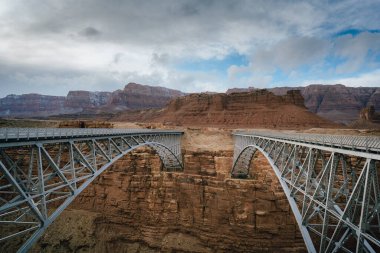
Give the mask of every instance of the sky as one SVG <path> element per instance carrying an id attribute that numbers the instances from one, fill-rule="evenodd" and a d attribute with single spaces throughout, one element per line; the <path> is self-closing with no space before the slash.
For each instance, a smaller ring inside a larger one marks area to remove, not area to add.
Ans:
<path id="1" fill-rule="evenodd" d="M 237 0 L 138 0 L 0 0 L 0 98 L 10 94 L 37 93 L 51 95 L 66 95 L 69 90 L 111 91 L 122 88 L 129 82 L 172 88 L 186 92 L 225 91 L 229 88 L 240 87 L 267 88 L 285 86 L 303 86 L 314 83 L 331 84 L 340 83 L 349 86 L 380 87 L 380 0 L 340 1 L 317 0 L 313 1 Z"/>

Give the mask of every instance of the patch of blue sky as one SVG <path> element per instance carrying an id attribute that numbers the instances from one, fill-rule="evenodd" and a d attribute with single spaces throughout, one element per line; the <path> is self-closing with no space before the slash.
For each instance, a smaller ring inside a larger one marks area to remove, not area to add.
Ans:
<path id="1" fill-rule="evenodd" d="M 233 65 L 240 66 L 244 66 L 248 65 L 249 61 L 247 57 L 243 55 L 236 53 L 232 53 L 221 59 L 214 58 L 205 60 L 198 59 L 194 59 L 186 60 L 176 66 L 176 69 L 183 71 L 192 72 L 216 72 L 227 75 L 227 71 L 229 67 Z"/>
<path id="2" fill-rule="evenodd" d="M 350 28 L 341 31 L 335 34 L 333 37 L 338 37 L 346 35 L 352 35 L 354 37 L 358 35 L 363 32 L 376 33 L 380 33 L 380 29 L 365 30 L 361 29 Z"/>
<path id="3" fill-rule="evenodd" d="M 327 70 L 335 70 L 337 66 L 338 66 L 345 63 L 348 59 L 344 57 L 342 57 L 335 55 L 328 55 L 324 60 L 324 69 Z"/>

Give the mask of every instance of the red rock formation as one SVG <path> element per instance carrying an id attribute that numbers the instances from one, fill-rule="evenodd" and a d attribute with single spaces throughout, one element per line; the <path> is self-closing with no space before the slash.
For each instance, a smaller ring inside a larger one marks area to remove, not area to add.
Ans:
<path id="1" fill-rule="evenodd" d="M 163 122 L 170 125 L 223 126 L 234 128 L 239 127 L 291 128 L 322 127 L 334 127 L 336 125 L 309 112 L 303 105 L 303 99 L 299 91 L 289 91 L 285 96 L 277 96 L 272 93 L 265 90 L 258 90 L 253 92 L 245 93 L 217 94 L 212 95 L 206 94 L 193 94 L 172 100 L 164 110 L 139 113 L 132 114 L 127 112 L 117 117 L 116 120 L 129 120 L 151 122 Z"/>
<path id="2" fill-rule="evenodd" d="M 79 91 L 70 91 L 67 96 L 66 99 L 65 103 L 65 107 L 70 108 L 74 110 L 79 110 L 81 111 L 87 109 L 100 107 L 106 105 L 110 100 L 112 92 L 101 92 Z"/>
<path id="3" fill-rule="evenodd" d="M 375 87 L 347 87 L 341 84 L 331 85 L 315 84 L 303 87 L 279 87 L 268 89 L 277 95 L 284 95 L 287 91 L 297 89 L 295 90 L 300 90 L 305 101 L 305 105 L 310 111 L 315 113 L 322 117 L 335 122 L 347 124 L 357 119 L 361 109 L 370 105 L 374 105 L 376 110 L 380 110 L 380 89 Z M 247 89 L 239 89 L 239 90 L 248 92 L 255 88 L 251 87 Z M 226 92 L 229 93 L 234 90 L 231 89 Z"/>
<path id="4" fill-rule="evenodd" d="M 117 106 L 122 107 L 126 109 L 133 109 L 156 108 L 161 108 L 165 106 L 172 98 L 178 97 L 183 95 L 183 93 L 177 90 L 170 89 L 162 87 L 158 87 L 142 85 L 134 83 L 130 83 L 125 86 L 124 90 L 121 90 L 113 92 L 112 97 L 109 103 L 109 107 Z"/>
<path id="5" fill-rule="evenodd" d="M 169 89 L 162 87 L 148 86 L 132 83 L 128 83 L 123 90 L 119 90 L 112 92 L 69 91 L 67 97 L 47 96 L 37 94 L 15 95 L 11 95 L 0 99 L 0 116 L 6 116 L 13 117 L 17 116 L 26 117 L 44 117 L 52 115 L 67 114 L 76 114 L 78 113 L 94 115 L 105 112 L 110 113 L 128 109 L 161 108 L 165 106 L 170 99 L 183 95 L 180 91 Z"/>
<path id="6" fill-rule="evenodd" d="M 375 110 L 374 106 L 370 106 L 368 107 L 367 107 L 361 110 L 360 115 L 360 119 L 368 121 L 372 121 L 371 122 L 375 120 L 377 115 L 375 115 Z"/>
<path id="7" fill-rule="evenodd" d="M 361 110 L 360 113 L 359 119 L 350 124 L 351 128 L 364 129 L 380 129 L 380 114 L 376 112 L 374 106 L 371 105 Z"/>
<path id="8" fill-rule="evenodd" d="M 111 169 L 104 173 L 79 196 L 70 207 L 72 211 L 66 212 L 46 231 L 39 244 L 32 252 L 37 252 L 42 249 L 47 252 L 54 251 L 74 251 L 83 250 L 94 252 L 157 252 L 305 252 L 304 244 L 284 194 L 269 165 L 262 156 L 256 157 L 252 168 L 253 180 L 238 180 L 229 178 L 229 172 L 232 161 L 232 151 L 208 152 L 185 152 L 185 173 L 160 173 L 160 162 L 158 157 L 148 150 L 141 150 L 125 157 Z"/>
<path id="9" fill-rule="evenodd" d="M 65 112 L 64 105 L 65 101 L 65 97 L 55 96 L 47 96 L 36 94 L 26 94 L 24 95 L 9 95 L 4 98 L 0 99 L 0 116 L 11 116 L 15 117 L 20 116 L 46 116 L 64 113 Z"/>

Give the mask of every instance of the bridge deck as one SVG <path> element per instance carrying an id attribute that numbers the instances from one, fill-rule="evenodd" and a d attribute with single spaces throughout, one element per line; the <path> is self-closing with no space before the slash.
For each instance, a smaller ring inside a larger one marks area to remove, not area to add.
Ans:
<path id="1" fill-rule="evenodd" d="M 363 151 L 369 153 L 373 153 L 380 154 L 380 137 L 376 136 L 366 136 L 344 135 L 313 134 L 286 132 L 262 131 L 248 131 L 246 132 L 235 132 L 234 135 L 249 136 L 258 136 L 298 142 L 330 147 L 349 150 Z"/>
<path id="2" fill-rule="evenodd" d="M 250 169 L 256 153 L 260 152 L 268 161 L 275 173 L 283 189 L 305 242 L 308 252 L 380 252 L 380 182 L 380 138 L 376 136 L 360 136 L 309 134 L 290 132 L 254 131 L 252 132 L 240 132 L 234 133 L 235 141 L 234 160 L 231 176 L 235 178 L 252 178 Z"/>
<path id="3" fill-rule="evenodd" d="M 145 129 L 117 129 L 31 128 L 0 128 L 0 251 L 6 249 L 9 241 L 17 237 L 17 241 L 21 243 L 19 252 L 26 252 L 43 233 L 46 229 L 73 200 L 97 177 L 125 155 L 135 149 L 143 146 L 152 148 L 162 161 L 161 171 L 170 172 L 183 172 L 181 148 L 181 131 Z"/>
<path id="4" fill-rule="evenodd" d="M 73 128 L 0 128 L 0 143 L 11 142 L 18 142 L 32 140 L 45 140 L 56 139 L 79 138 L 84 138 L 104 136 L 119 136 L 133 134 L 163 134 L 167 133 L 174 134 L 183 134 L 183 131 L 167 130 L 145 129 L 117 129 L 95 128 L 87 128 L 83 129 Z"/>

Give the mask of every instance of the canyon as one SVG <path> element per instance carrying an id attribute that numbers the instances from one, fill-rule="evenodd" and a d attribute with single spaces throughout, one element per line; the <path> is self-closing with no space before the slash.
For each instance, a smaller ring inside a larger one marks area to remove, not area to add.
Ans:
<path id="1" fill-rule="evenodd" d="M 144 87 L 143 95 L 133 89 L 128 91 L 141 102 L 150 96 L 167 98 L 167 105 L 143 110 L 126 110 L 128 98 L 124 91 L 116 94 L 98 93 L 90 96 L 85 92 L 70 93 L 70 104 L 87 112 L 99 112 L 111 104 L 123 109 L 109 120 L 101 121 L 91 120 L 51 121 L 49 126 L 62 127 L 94 127 L 179 129 L 184 131 L 181 148 L 184 164 L 184 172 L 163 172 L 161 162 L 156 153 L 147 148 L 141 148 L 123 157 L 88 186 L 45 232 L 31 252 L 235 252 L 307 252 L 303 240 L 285 195 L 271 167 L 263 155 L 257 154 L 252 161 L 249 179 L 231 179 L 233 151 L 232 129 L 243 128 L 287 129 L 317 132 L 339 131 L 340 125 L 319 116 L 308 110 L 301 90 L 288 90 L 280 96 L 269 90 L 254 90 L 247 92 L 180 94 Z M 375 106 L 361 112 L 362 119 L 377 120 Z M 58 105 L 69 103 L 65 100 L 56 99 Z M 154 99 L 150 98 L 146 105 L 152 106 Z M 43 121 L 33 121 L 40 127 Z"/>
<path id="2" fill-rule="evenodd" d="M 149 149 L 143 148 L 125 156 L 93 182 L 48 229 L 31 252 L 187 252 L 305 252 L 304 243 L 282 189 L 271 168 L 263 156 L 256 156 L 252 164 L 251 179 L 243 180 L 230 178 L 233 150 L 231 131 L 212 128 L 187 128 L 183 137 L 182 147 L 185 171 L 174 173 L 162 172 L 160 159 Z"/>
<path id="3" fill-rule="evenodd" d="M 171 100 L 187 95 L 181 91 L 160 87 L 129 83 L 121 90 L 110 92 L 70 91 L 66 97 L 60 96 L 48 96 L 36 94 L 14 95 L 9 95 L 0 99 L 0 117 L 46 117 L 54 115 L 68 115 L 68 117 L 88 116 L 90 118 L 102 117 L 106 119 L 110 119 L 121 114 L 130 114 L 130 118 L 139 113 L 136 110 L 144 110 L 140 113 L 146 113 L 146 109 L 163 109 Z M 276 95 L 285 96 L 289 90 L 299 90 L 304 100 L 304 104 L 309 111 L 315 113 L 321 117 L 328 120 L 348 125 L 359 119 L 360 113 L 362 109 L 372 105 L 378 112 L 380 109 L 380 89 L 375 87 L 347 87 L 341 84 L 331 85 L 314 84 L 303 87 L 286 87 L 268 88 L 267 90 Z M 225 94 L 242 93 L 259 90 L 250 86 L 250 88 L 236 88 L 227 90 Z M 213 95 L 223 96 L 224 93 L 197 93 L 192 95 L 196 96 Z"/>

